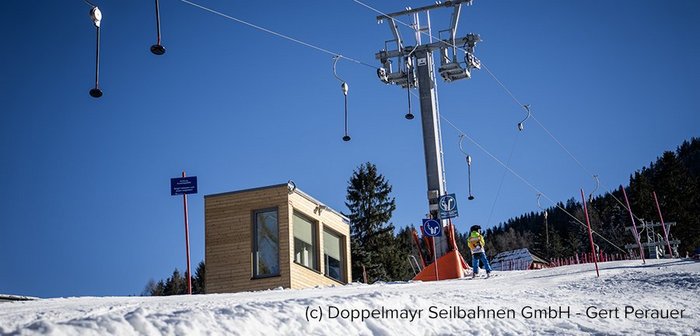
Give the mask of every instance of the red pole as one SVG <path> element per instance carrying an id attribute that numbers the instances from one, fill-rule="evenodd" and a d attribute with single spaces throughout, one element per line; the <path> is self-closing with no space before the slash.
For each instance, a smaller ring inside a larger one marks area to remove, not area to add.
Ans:
<path id="1" fill-rule="evenodd" d="M 190 263 L 190 258 L 189 237 L 188 216 L 187 195 L 183 194 L 184 217 L 185 227 L 186 252 L 187 258 L 187 274 L 188 294 L 192 294 L 191 270 Z M 182 177 L 186 177 L 186 174 L 183 170 Z"/>
<path id="2" fill-rule="evenodd" d="M 636 239 L 640 251 L 640 255 L 643 262 L 643 264 L 645 264 L 644 253 L 636 226 L 633 214 L 632 213 L 630 204 L 624 188 L 623 186 L 620 186 L 620 190 L 621 189 L 624 196 L 631 219 L 633 226 L 635 239 Z"/>
<path id="3" fill-rule="evenodd" d="M 656 194 L 653 190 L 653 194 L 658 212 L 659 214 L 662 227 L 664 233 L 665 239 L 669 251 L 669 255 L 672 259 L 673 258 L 673 254 L 668 237 L 667 230 L 666 230 L 664 222 Z"/>
<path id="4" fill-rule="evenodd" d="M 435 252 L 434 254 L 435 258 L 434 258 L 436 278 L 436 281 L 439 281 L 438 264 L 438 258 Z M 436 250 L 435 243 L 434 239 L 432 239 L 433 243 L 433 251 L 437 251 Z M 473 271 L 475 267 L 478 267 L 478 265 L 473 265 L 472 267 Z"/>
<path id="5" fill-rule="evenodd" d="M 595 251 L 595 247 L 593 239 L 591 226 L 587 209 L 586 201 L 583 189 L 581 189 L 581 193 L 584 211 L 588 228 L 589 238 L 590 241 L 592 258 L 596 268 L 597 277 L 599 277 L 599 270 L 597 260 L 597 255 Z"/>

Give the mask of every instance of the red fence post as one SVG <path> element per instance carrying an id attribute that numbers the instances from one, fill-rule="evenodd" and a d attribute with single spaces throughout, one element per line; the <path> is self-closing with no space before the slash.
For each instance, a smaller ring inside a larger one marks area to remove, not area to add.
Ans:
<path id="1" fill-rule="evenodd" d="M 620 186 L 621 191 L 622 190 L 632 222 L 634 231 L 634 236 L 637 242 L 639 248 L 640 254 L 640 256 L 643 262 L 643 264 L 645 264 L 644 253 L 641 243 L 638 231 L 637 230 L 634 218 L 628 198 L 625 191 L 624 187 Z"/>
<path id="2" fill-rule="evenodd" d="M 656 205 L 659 215 L 661 223 L 661 224 L 664 234 L 665 239 L 669 253 L 670 258 L 673 258 L 673 253 L 670 244 L 667 231 L 665 227 L 664 221 L 662 215 L 658 201 L 655 191 L 653 191 L 653 194 Z"/>
<path id="3" fill-rule="evenodd" d="M 583 189 L 581 189 L 581 193 L 584 211 L 585 216 L 588 227 L 589 238 L 591 246 L 591 252 L 593 261 L 595 264 L 597 276 L 599 277 L 599 270 L 596 258 L 595 245 L 593 239 L 591 227 L 588 213 L 587 208 L 586 201 Z"/>

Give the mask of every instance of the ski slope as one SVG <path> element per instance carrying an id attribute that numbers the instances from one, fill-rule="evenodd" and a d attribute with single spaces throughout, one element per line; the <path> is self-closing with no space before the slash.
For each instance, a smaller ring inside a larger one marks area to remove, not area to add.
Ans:
<path id="1" fill-rule="evenodd" d="M 317 335 L 542 335 L 637 334 L 700 335 L 700 263 L 686 260 L 668 260 L 626 261 L 601 263 L 601 277 L 596 279 L 593 264 L 575 265 L 542 270 L 501 272 L 494 271 L 495 277 L 431 282 L 385 283 L 369 285 L 360 284 L 299 290 L 273 290 L 254 292 L 168 297 L 79 297 L 0 303 L 0 335 Z"/>

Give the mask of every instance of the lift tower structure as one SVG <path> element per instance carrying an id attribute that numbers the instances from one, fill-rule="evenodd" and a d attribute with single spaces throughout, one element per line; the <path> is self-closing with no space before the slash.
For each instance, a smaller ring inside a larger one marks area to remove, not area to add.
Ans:
<path id="1" fill-rule="evenodd" d="M 433 52 L 440 51 L 440 65 L 437 71 L 446 82 L 471 78 L 471 69 L 480 69 L 480 63 L 474 55 L 474 47 L 481 37 L 471 33 L 458 38 L 456 33 L 462 6 L 471 4 L 472 0 L 453 0 L 413 9 L 409 8 L 404 11 L 376 16 L 379 23 L 386 21 L 389 25 L 394 39 L 385 42 L 385 48 L 374 55 L 382 64 L 377 73 L 383 83 L 399 85 L 408 90 L 417 86 L 419 95 L 427 181 L 427 195 L 430 218 L 441 220 L 443 228 L 448 224 L 447 220 L 438 218 L 438 198 L 447 193 L 440 129 L 440 119 L 437 100 L 435 68 Z M 444 8 L 453 8 L 450 29 L 440 31 L 437 38 L 433 36 L 430 20 L 430 10 Z M 411 15 L 414 22 L 411 26 L 415 33 L 416 46 L 406 46 L 401 37 L 397 23 L 403 23 L 397 18 Z M 435 260 L 447 253 L 448 242 L 444 235 L 436 238 Z M 463 61 L 457 58 L 458 51 L 466 51 Z M 420 23 L 421 14 L 424 14 L 426 24 L 422 27 Z M 413 119 L 410 110 L 407 119 Z M 423 37 L 427 39 L 427 43 L 422 43 Z"/>

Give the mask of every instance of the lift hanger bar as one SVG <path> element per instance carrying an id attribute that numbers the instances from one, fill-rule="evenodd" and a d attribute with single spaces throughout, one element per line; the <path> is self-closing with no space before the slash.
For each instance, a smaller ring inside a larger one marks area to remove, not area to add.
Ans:
<path id="1" fill-rule="evenodd" d="M 413 9 L 408 9 L 404 11 L 398 12 L 382 15 L 376 16 L 377 22 L 385 19 L 393 19 L 394 17 L 406 15 L 424 11 L 444 7 L 448 7 L 457 6 L 463 3 L 471 4 L 473 0 L 456 0 L 452 1 L 445 1 L 445 2 Z"/>

